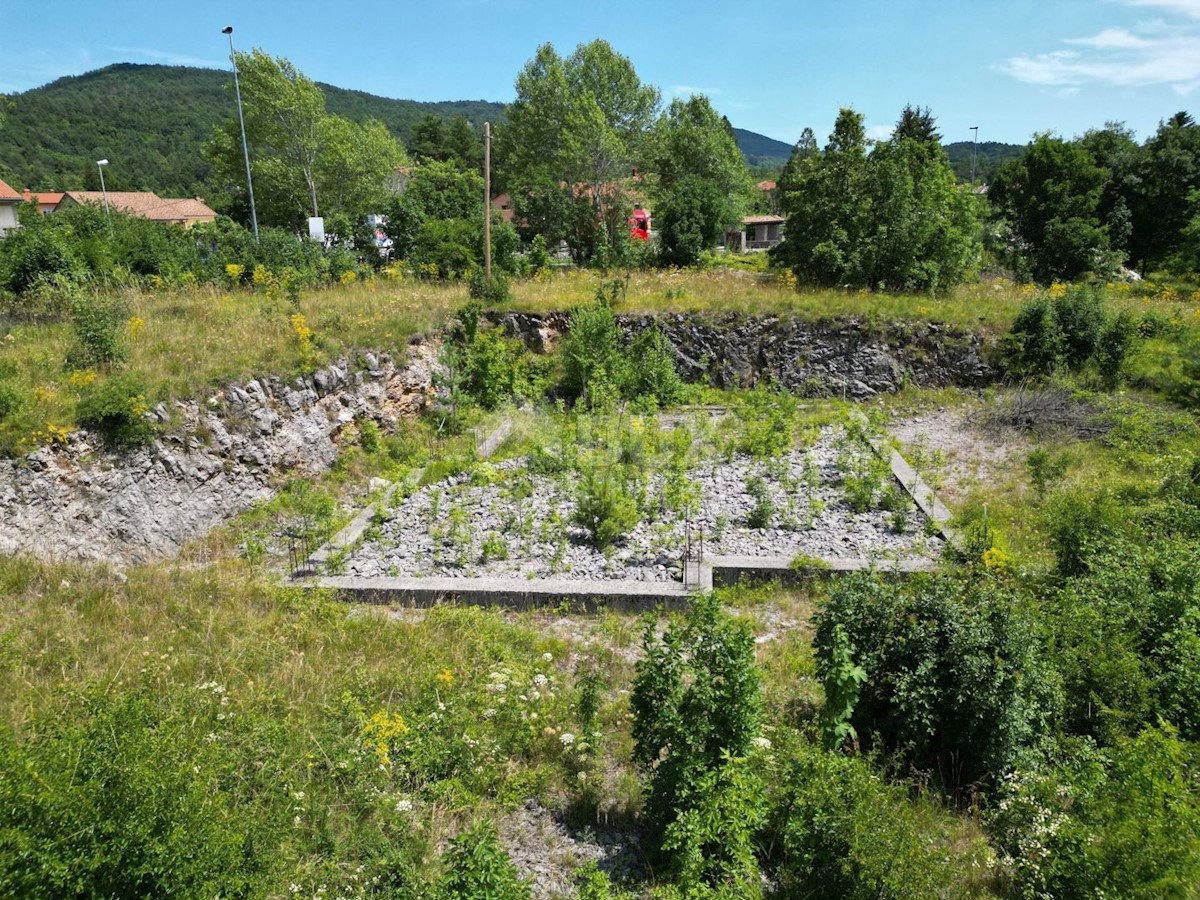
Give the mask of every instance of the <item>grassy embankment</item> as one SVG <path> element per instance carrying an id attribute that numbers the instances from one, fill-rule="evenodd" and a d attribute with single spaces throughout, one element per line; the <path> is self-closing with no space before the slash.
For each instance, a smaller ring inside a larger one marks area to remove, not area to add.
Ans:
<path id="1" fill-rule="evenodd" d="M 124 369 L 140 388 L 146 404 L 205 395 L 221 382 L 271 374 L 289 377 L 354 350 L 402 351 L 410 334 L 439 326 L 448 313 L 467 301 L 465 286 L 379 280 L 307 292 L 296 309 L 271 293 L 227 292 L 206 288 L 166 292 L 130 292 L 124 296 L 130 322 L 120 337 L 129 351 Z M 998 334 L 1007 328 L 1032 289 L 1005 283 L 970 284 L 943 298 L 797 289 L 757 274 L 716 269 L 709 272 L 633 273 L 618 308 L 621 312 L 696 311 L 794 315 L 806 319 L 854 315 L 879 324 L 902 319 L 936 321 Z M 70 322 L 43 324 L 11 322 L 0 337 L 0 383 L 10 408 L 0 415 L 0 451 L 11 456 L 55 440 L 78 423 L 76 407 L 82 393 L 103 381 L 105 374 L 68 368 L 65 361 L 75 337 Z M 512 307 L 532 311 L 562 310 L 590 301 L 603 278 L 596 273 L 573 272 L 514 285 Z M 1178 291 L 1113 286 L 1107 293 L 1110 306 L 1179 322 L 1192 333 L 1200 329 L 1200 304 Z M 1171 363 L 1174 341 L 1147 346 L 1141 366 L 1151 375 Z M 301 327 L 311 330 L 310 345 L 299 334 Z"/>

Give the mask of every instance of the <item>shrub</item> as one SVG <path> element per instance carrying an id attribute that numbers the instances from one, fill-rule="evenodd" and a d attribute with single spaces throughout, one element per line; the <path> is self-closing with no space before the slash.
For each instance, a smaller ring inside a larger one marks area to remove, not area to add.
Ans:
<path id="1" fill-rule="evenodd" d="M 597 467 L 593 466 L 583 473 L 575 495 L 575 509 L 572 514 L 572 522 L 586 529 L 593 544 L 599 547 L 606 547 L 623 537 L 636 526 L 640 519 L 636 501 L 630 493 L 620 471 L 612 472 L 620 467 L 612 466 L 602 474 L 597 474 Z"/>
<path id="2" fill-rule="evenodd" d="M 711 594 L 698 598 L 683 625 L 672 623 L 658 639 L 654 622 L 648 622 L 643 637 L 643 658 L 637 662 L 630 703 L 633 713 L 634 761 L 647 780 L 645 817 L 654 840 L 678 868 L 694 868 L 689 851 L 677 838 L 678 832 L 700 824 L 695 817 L 705 810 L 718 781 L 724 779 L 739 809 L 724 808 L 717 820 L 726 824 L 725 834 L 707 833 L 700 850 L 709 860 L 730 862 L 738 870 L 743 836 L 736 829 L 749 827 L 757 817 L 753 797 L 756 790 L 734 782 L 752 775 L 731 762 L 748 755 L 758 731 L 762 708 L 759 675 L 755 665 L 753 636 L 748 627 L 723 614 L 719 601 Z"/>
<path id="3" fill-rule="evenodd" d="M 599 405 L 618 394 L 622 385 L 627 382 L 628 361 L 622 351 L 619 330 L 609 297 L 599 295 L 594 303 L 576 308 L 572 313 L 567 335 L 563 342 L 561 351 L 564 369 L 563 389 L 568 396 L 583 398 L 588 405 Z"/>
<path id="4" fill-rule="evenodd" d="M 1107 320 L 1098 337 L 1094 353 L 1094 358 L 1101 385 L 1106 390 L 1115 390 L 1124 382 L 1128 357 L 1137 333 L 1135 323 L 1127 310 L 1121 310 L 1117 315 Z"/>
<path id="5" fill-rule="evenodd" d="M 853 651 L 853 662 L 868 673 L 849 719 L 865 749 L 876 748 L 893 755 L 894 763 L 934 774 L 946 789 L 956 793 L 980 782 L 994 782 L 1012 768 L 1020 753 L 1039 737 L 1059 709 L 1057 681 L 1039 652 L 1041 644 L 1034 620 L 1009 594 L 992 582 L 960 582 L 947 577 L 934 577 L 916 584 L 891 584 L 874 575 L 856 575 L 833 584 L 828 605 L 819 613 L 816 640 L 820 676 L 828 682 L 847 664 L 839 652 L 839 626 Z M 838 694 L 838 685 L 830 684 L 829 694 Z"/>
<path id="6" fill-rule="evenodd" d="M 647 401 L 659 406 L 666 406 L 679 402 L 683 395 L 684 387 L 675 366 L 675 350 L 656 323 L 641 331 L 634 339 L 630 348 L 629 373 L 625 394 L 632 399 Z"/>
<path id="7" fill-rule="evenodd" d="M 737 449 L 757 459 L 771 459 L 786 454 L 792 448 L 792 425 L 797 402 L 794 396 L 784 390 L 774 390 L 762 384 L 746 394 L 735 409 L 740 426 Z"/>
<path id="8" fill-rule="evenodd" d="M 1114 897 L 1137 898 L 1191 897 L 1200 878 L 1200 804 L 1187 773 L 1188 750 L 1172 727 L 1163 725 L 1145 730 L 1109 751 L 1099 751 L 1087 740 L 1067 744 L 1045 770 L 1015 774 L 1004 782 L 987 823 L 1002 854 L 1000 862 L 1013 897 Z"/>
<path id="9" fill-rule="evenodd" d="M 550 260 L 545 237 L 539 233 L 532 239 L 528 256 L 531 273 L 535 276 L 549 269 L 550 265 Z"/>
<path id="10" fill-rule="evenodd" d="M 500 845 L 494 826 L 485 821 L 469 831 L 452 840 L 447 855 L 447 868 L 440 882 L 441 896 L 446 900 L 527 900 L 531 896 L 529 886 L 521 880 L 510 858 Z"/>
<path id="11" fill-rule="evenodd" d="M 70 302 L 75 338 L 75 342 L 68 353 L 66 363 L 69 368 L 82 369 L 93 367 L 108 369 L 124 361 L 128 354 L 123 338 L 125 326 L 128 319 L 128 306 L 117 296 L 91 296 L 75 295 Z"/>
<path id="12" fill-rule="evenodd" d="M 119 374 L 94 383 L 85 388 L 77 405 L 76 418 L 83 425 L 99 432 L 111 447 L 132 447 L 150 442 L 154 437 L 156 429 L 144 416 L 148 409 L 144 384 L 132 374 Z"/>
<path id="13" fill-rule="evenodd" d="M 7 896 L 51 900 L 66 897 L 200 898 L 254 896 L 268 889 L 262 875 L 271 865 L 269 830 L 274 816 L 263 809 L 252 811 L 244 796 L 250 778 L 233 771 L 224 742 L 207 742 L 205 734 L 226 729 L 216 721 L 215 697 L 196 691 L 177 707 L 161 684 L 154 689 L 134 689 L 111 694 L 105 689 L 73 699 L 57 717 L 40 722 L 21 742 L 10 732 L 0 732 L 0 805 L 5 810 L 0 826 L 0 890 Z"/>
<path id="14" fill-rule="evenodd" d="M 1106 324 L 1106 312 L 1098 285 L 1072 285 L 1055 301 L 1053 313 L 1061 338 L 1062 359 L 1069 369 L 1078 369 L 1091 359 L 1097 347 Z"/>
<path id="15" fill-rule="evenodd" d="M 520 393 L 525 381 L 524 347 L 519 341 L 506 337 L 500 328 L 483 331 L 475 331 L 473 339 L 466 346 L 463 364 L 465 390 L 483 409 L 494 410 Z"/>
<path id="16" fill-rule="evenodd" d="M 775 505 L 766 482 L 761 476 L 755 475 L 748 479 L 746 485 L 746 492 L 755 502 L 747 516 L 746 525 L 754 529 L 762 529 L 769 526 L 775 514 Z"/>
<path id="17" fill-rule="evenodd" d="M 1061 360 L 1063 339 L 1052 302 L 1043 294 L 1029 300 L 1023 305 L 1004 340 L 1009 370 L 1020 376 L 1051 374 Z"/>
<path id="18" fill-rule="evenodd" d="M 500 271 L 493 271 L 492 282 L 488 285 L 483 269 L 478 267 L 472 269 L 468 284 L 468 292 L 470 297 L 491 304 L 499 304 L 507 302 L 512 298 L 508 278 Z"/>
<path id="19" fill-rule="evenodd" d="M 778 880 L 780 898 L 836 897 L 851 900 L 944 898 L 971 895 L 964 878 L 967 860 L 953 860 L 936 833 L 930 834 L 928 825 L 904 788 L 890 786 L 873 773 L 863 757 L 850 758 L 802 741 L 794 746 L 776 789 L 769 818 L 769 830 L 776 838 L 772 864 Z"/>

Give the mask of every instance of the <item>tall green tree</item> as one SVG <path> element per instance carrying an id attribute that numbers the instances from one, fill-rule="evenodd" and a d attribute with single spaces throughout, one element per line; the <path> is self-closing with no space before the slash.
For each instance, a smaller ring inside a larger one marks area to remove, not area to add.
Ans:
<path id="1" fill-rule="evenodd" d="M 403 149 L 380 123 L 369 120 L 361 126 L 327 113 L 322 91 L 287 59 L 272 57 L 257 48 L 249 53 L 236 53 L 255 192 L 260 222 L 295 227 L 307 216 L 340 215 L 355 219 L 372 210 L 370 206 L 382 201 L 384 186 L 398 165 L 406 159 Z M 242 188 L 245 178 L 239 124 L 235 116 L 217 128 L 205 149 L 222 182 Z"/>
<path id="2" fill-rule="evenodd" d="M 1131 260 L 1143 273 L 1154 267 L 1167 263 L 1186 246 L 1184 232 L 1191 218 L 1191 211 L 1187 201 L 1189 193 L 1200 188 L 1200 128 L 1187 112 L 1180 112 L 1160 125 L 1155 135 L 1145 142 L 1137 170 L 1137 185 L 1131 200 L 1132 214 L 1132 232 L 1129 247 Z"/>
<path id="3" fill-rule="evenodd" d="M 1026 268 L 1035 280 L 1044 283 L 1056 280 L 1074 280 L 1089 272 L 1104 272 L 1113 264 L 1107 228 L 1099 217 L 1100 201 L 1109 172 L 1097 165 L 1093 156 L 1085 147 L 1047 134 L 1039 134 L 1027 147 L 1022 157 L 1004 164 L 997 173 L 989 192 L 993 207 L 1010 234 L 1008 253 L 1011 263 L 1018 269 Z"/>
<path id="4" fill-rule="evenodd" d="M 737 224 L 751 202 L 752 185 L 744 160 L 729 122 L 719 115 L 705 96 L 697 95 L 685 100 L 675 99 L 655 127 L 652 164 L 659 177 L 656 215 L 661 233 L 663 258 L 672 264 L 687 265 L 695 262 L 700 252 L 714 246 L 724 230 Z"/>
<path id="5" fill-rule="evenodd" d="M 572 198 L 590 202 L 596 222 L 604 227 L 609 245 L 615 245 L 624 220 L 620 213 L 625 201 L 618 184 L 639 158 L 659 107 L 659 92 L 654 87 L 642 84 L 631 62 L 602 39 L 579 45 L 569 57 L 562 59 L 551 44 L 543 44 L 516 77 L 516 100 L 507 107 L 507 123 L 498 135 L 499 154 L 504 161 L 506 187 L 517 197 L 525 188 L 557 185 Z M 553 223 L 558 231 L 579 232 L 566 221 Z M 572 245 L 580 257 L 582 246 Z"/>
<path id="6" fill-rule="evenodd" d="M 867 145 L 863 115 L 845 107 L 840 111 L 824 151 L 801 169 L 790 192 L 785 195 L 786 240 L 773 250 L 773 258 L 793 268 L 800 280 L 829 285 L 862 282 L 862 252 L 870 222 Z"/>

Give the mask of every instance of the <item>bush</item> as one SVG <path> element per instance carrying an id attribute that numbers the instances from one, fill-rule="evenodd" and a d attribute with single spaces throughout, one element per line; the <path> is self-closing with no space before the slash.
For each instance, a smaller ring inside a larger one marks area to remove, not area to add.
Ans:
<path id="1" fill-rule="evenodd" d="M 630 703 L 633 714 L 634 761 L 647 780 L 645 818 L 653 839 L 678 869 L 694 870 L 697 862 L 690 855 L 699 851 L 707 861 L 701 869 L 710 873 L 724 862 L 741 872 L 745 829 L 751 829 L 758 817 L 755 797 L 761 788 L 737 781 L 754 776 L 731 761 L 749 755 L 758 732 L 762 708 L 759 677 L 755 663 L 753 634 L 744 623 L 736 622 L 722 612 L 719 601 L 711 594 L 698 598 L 682 627 L 673 622 L 658 639 L 654 622 L 648 622 L 643 637 L 643 658 L 637 662 Z M 678 837 L 679 833 L 703 824 L 696 818 L 702 811 L 715 812 L 712 805 L 721 782 L 731 792 L 724 797 L 737 808 L 724 807 L 712 821 L 724 823 L 723 833 L 706 832 L 699 847 L 688 848 Z"/>
<path id="2" fill-rule="evenodd" d="M 468 292 L 470 297 L 491 304 L 499 304 L 508 302 L 511 298 L 511 292 L 507 277 L 500 271 L 494 271 L 491 284 L 488 284 L 482 268 L 475 268 L 471 272 L 468 284 Z"/>
<path id="3" fill-rule="evenodd" d="M 271 841 L 265 837 L 273 817 L 242 802 L 249 777 L 232 769 L 224 743 L 205 741 L 207 732 L 225 729 L 216 722 L 215 696 L 187 696 L 182 715 L 160 687 L 113 694 L 103 691 L 77 698 L 59 716 L 39 723 L 22 742 L 9 732 L 0 732 L 0 805 L 5 811 L 0 824 L 0 894 L 32 900 L 78 897 L 202 898 L 258 896 L 268 888 L 261 876 L 272 864 Z"/>
<path id="4" fill-rule="evenodd" d="M 1070 897 L 1191 898 L 1200 879 L 1200 801 L 1191 786 L 1187 768 L 1188 749 L 1171 726 L 1148 728 L 1110 751 L 1099 751 L 1087 740 L 1068 743 L 1043 771 L 1016 773 L 1004 783 L 987 823 L 1001 852 L 1001 867 L 1013 897 Z"/>
<path id="5" fill-rule="evenodd" d="M 1045 730 L 1060 707 L 1057 681 L 1039 652 L 1041 641 L 1034 620 L 1014 598 L 993 582 L 969 583 L 942 576 L 904 585 L 886 582 L 876 575 L 856 575 L 833 584 L 828 605 L 818 614 L 816 643 L 821 678 L 832 679 L 848 661 L 838 654 L 840 627 L 854 653 L 853 662 L 867 672 L 849 721 L 865 748 L 890 753 L 896 766 L 929 772 L 949 791 L 958 793 L 980 783 L 993 783 L 1009 771 L 1019 757 Z"/>
<path id="6" fill-rule="evenodd" d="M 78 401 L 76 415 L 80 424 L 98 431 L 109 445 L 115 447 L 132 447 L 153 441 L 156 429 L 145 417 L 148 407 L 143 383 L 132 374 L 120 374 L 95 382 L 87 387 Z"/>
<path id="7" fill-rule="evenodd" d="M 777 837 L 771 862 L 778 878 L 780 898 L 828 897 L 849 900 L 946 898 L 971 894 L 965 880 L 966 860 L 953 860 L 937 834 L 931 834 L 905 789 L 888 785 L 872 772 L 864 759 L 847 757 L 802 741 L 793 747 L 772 802 L 769 831 Z"/>
<path id="8" fill-rule="evenodd" d="M 629 374 L 625 395 L 637 401 L 651 402 L 659 406 L 666 406 L 680 402 L 685 388 L 675 368 L 675 350 L 656 323 L 641 331 L 634 339 L 630 349 Z"/>
<path id="9" fill-rule="evenodd" d="M 525 383 L 525 348 L 519 341 L 506 337 L 500 328 L 477 332 L 466 348 L 464 363 L 464 387 L 468 394 L 485 410 L 494 410 L 520 393 Z"/>
<path id="10" fill-rule="evenodd" d="M 1047 296 L 1039 295 L 1023 305 L 1004 340 L 1009 370 L 1019 376 L 1048 375 L 1058 366 L 1062 356 L 1063 336 L 1056 317 L 1053 304 Z"/>
<path id="11" fill-rule="evenodd" d="M 760 383 L 753 391 L 746 394 L 736 408 L 736 413 L 740 427 L 737 449 L 757 459 L 767 460 L 776 458 L 790 452 L 792 445 L 792 425 L 797 403 L 796 398 L 786 391 L 772 389 Z"/>
<path id="12" fill-rule="evenodd" d="M 620 333 L 610 301 L 607 297 L 598 297 L 594 303 L 576 308 L 572 313 L 567 335 L 563 342 L 561 354 L 564 368 L 563 389 L 568 396 L 582 398 L 589 405 L 601 405 L 617 396 L 628 379 L 628 361 L 621 348 Z"/>
<path id="13" fill-rule="evenodd" d="M 599 547 L 606 547 L 623 537 L 636 526 L 640 519 L 636 502 L 628 490 L 618 466 L 608 466 L 604 474 L 597 474 L 597 466 L 593 466 L 583 473 L 576 492 L 572 522 L 586 529 L 593 544 Z"/>
<path id="14" fill-rule="evenodd" d="M 521 880 L 511 860 L 500 845 L 495 829 L 490 822 L 485 821 L 469 831 L 452 840 L 447 855 L 447 868 L 440 882 L 441 896 L 446 900 L 527 900 L 531 896 L 529 886 Z"/>
<path id="15" fill-rule="evenodd" d="M 85 296 L 76 294 L 70 302 L 75 338 L 75 342 L 68 353 L 66 361 L 68 368 L 83 369 L 94 367 L 106 369 L 125 361 L 127 354 L 124 338 L 124 332 L 128 318 L 128 307 L 118 296 Z"/>

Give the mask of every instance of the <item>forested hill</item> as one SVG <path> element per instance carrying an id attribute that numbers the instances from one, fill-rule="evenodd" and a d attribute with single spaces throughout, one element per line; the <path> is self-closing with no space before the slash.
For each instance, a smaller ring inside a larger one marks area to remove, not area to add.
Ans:
<path id="1" fill-rule="evenodd" d="M 990 183 L 997 169 L 1006 161 L 1019 157 L 1025 149 L 1025 145 L 1011 144 L 996 142 L 981 142 L 975 145 L 976 159 L 975 180 L 980 183 Z M 955 173 L 960 180 L 967 181 L 971 176 L 972 142 L 964 141 L 944 145 Z"/>
<path id="2" fill-rule="evenodd" d="M 789 157 L 792 149 L 791 145 L 744 129 L 734 128 L 737 143 L 750 166 L 781 168 Z"/>
<path id="3" fill-rule="evenodd" d="M 202 143 L 210 139 L 215 125 L 234 114 L 231 72 L 210 69 L 152 65 L 118 64 L 79 76 L 67 77 L 10 98 L 13 104 L 0 131 L 0 177 L 17 188 L 30 187 L 38 190 L 99 189 L 96 159 L 109 158 L 112 162 L 104 174 L 110 190 L 151 190 L 168 195 L 186 196 L 205 193 L 212 170 L 201 154 Z M 448 119 L 464 114 L 474 125 L 503 118 L 503 104 L 485 101 L 454 101 L 435 103 L 390 99 L 322 84 L 329 111 L 359 121 L 371 116 L 378 119 L 406 144 L 414 124 L 430 112 Z"/>
<path id="4" fill-rule="evenodd" d="M 0 177 L 16 188 L 40 190 L 100 189 L 96 159 L 107 158 L 112 161 L 104 174 L 109 190 L 151 190 L 170 196 L 208 195 L 212 169 L 200 153 L 203 143 L 211 138 L 214 125 L 235 114 L 230 71 L 175 66 L 119 64 L 74 77 L 67 77 L 10 98 L 13 103 L 0 130 Z M 485 101 L 422 102 L 387 98 L 319 83 L 326 97 L 328 111 L 359 121 L 372 117 L 381 121 L 407 146 L 414 125 L 427 113 L 450 119 L 462 114 L 478 128 L 485 121 L 503 121 L 504 104 Z M 787 144 L 741 129 L 735 129 L 738 142 L 750 165 L 781 166 L 791 150 Z"/>

